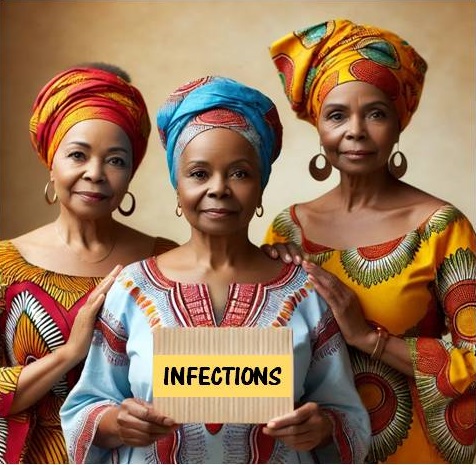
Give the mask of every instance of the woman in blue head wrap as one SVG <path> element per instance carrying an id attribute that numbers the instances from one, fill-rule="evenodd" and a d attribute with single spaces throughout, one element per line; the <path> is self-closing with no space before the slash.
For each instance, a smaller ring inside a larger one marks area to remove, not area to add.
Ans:
<path id="1" fill-rule="evenodd" d="M 271 171 L 271 166 L 281 150 L 282 129 L 276 108 L 272 101 L 260 92 L 230 79 L 219 77 L 206 77 L 178 88 L 158 111 L 157 121 L 161 140 L 166 150 L 171 182 L 177 192 L 177 215 L 184 216 L 191 228 L 190 240 L 175 250 L 125 267 L 106 298 L 100 324 L 86 362 L 82 377 L 60 412 L 71 461 L 104 463 L 108 461 L 149 463 L 263 463 L 362 462 L 367 452 L 370 431 L 368 417 L 354 386 L 346 347 L 330 310 L 309 284 L 305 271 L 293 264 L 283 264 L 270 258 L 249 240 L 248 229 L 252 216 L 262 216 L 262 195 Z M 152 406 L 152 327 L 170 327 L 269 327 L 289 327 L 293 332 L 295 410 L 264 424 L 179 424 Z"/>

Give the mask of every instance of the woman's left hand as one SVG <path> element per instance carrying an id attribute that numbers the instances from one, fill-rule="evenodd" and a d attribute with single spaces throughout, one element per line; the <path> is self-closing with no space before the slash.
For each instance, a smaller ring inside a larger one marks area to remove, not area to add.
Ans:
<path id="1" fill-rule="evenodd" d="M 292 413 L 270 420 L 263 429 L 264 433 L 283 442 L 288 446 L 299 451 L 309 451 L 317 447 L 322 447 L 332 442 L 332 436 L 333 426 L 330 420 L 319 408 L 318 404 L 313 402 L 309 402 L 294 410 Z"/>
<path id="2" fill-rule="evenodd" d="M 358 348 L 362 348 L 368 345 L 368 341 L 372 336 L 374 332 L 365 319 L 358 299 L 354 291 L 344 284 L 340 279 L 313 263 L 304 260 L 302 267 L 307 273 L 310 280 L 318 292 L 326 302 L 332 311 L 347 344 Z"/>

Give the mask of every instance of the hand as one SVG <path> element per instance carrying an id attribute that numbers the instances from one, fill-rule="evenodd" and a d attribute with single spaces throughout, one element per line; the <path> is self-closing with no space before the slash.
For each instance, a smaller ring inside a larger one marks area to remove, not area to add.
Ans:
<path id="1" fill-rule="evenodd" d="M 275 243 L 271 245 L 267 244 L 263 244 L 261 248 L 270 258 L 279 259 L 287 264 L 292 262 L 297 265 L 301 264 L 304 257 L 304 254 L 301 249 L 298 245 L 292 242 L 285 243 Z"/>
<path id="2" fill-rule="evenodd" d="M 91 342 L 97 315 L 105 299 L 105 296 L 111 287 L 115 279 L 121 270 L 122 266 L 118 265 L 91 291 L 86 302 L 78 312 L 71 330 L 70 336 L 67 342 L 63 347 L 63 350 L 68 352 L 77 363 L 85 358 L 88 352 Z"/>
<path id="3" fill-rule="evenodd" d="M 173 419 L 167 417 L 157 412 L 152 404 L 140 399 L 129 398 L 123 401 L 119 408 L 117 419 L 117 433 L 122 443 L 132 447 L 140 447 L 149 445 L 153 443 L 159 438 L 169 434 L 176 430 L 179 425 L 175 423 Z"/>
<path id="4" fill-rule="evenodd" d="M 309 402 L 292 411 L 292 413 L 270 420 L 263 429 L 264 433 L 282 441 L 288 446 L 295 450 L 302 451 L 309 451 L 317 447 L 322 447 L 330 443 L 332 439 L 333 426 L 331 421 L 320 409 L 317 403 Z"/>
<path id="5" fill-rule="evenodd" d="M 347 344 L 358 348 L 362 348 L 369 345 L 369 337 L 373 338 L 374 332 L 365 319 L 358 299 L 354 291 L 347 286 L 334 275 L 328 272 L 319 266 L 310 262 L 304 261 L 302 267 L 308 274 L 309 279 L 317 291 L 327 303 L 331 310 L 338 324 L 342 334 Z"/>

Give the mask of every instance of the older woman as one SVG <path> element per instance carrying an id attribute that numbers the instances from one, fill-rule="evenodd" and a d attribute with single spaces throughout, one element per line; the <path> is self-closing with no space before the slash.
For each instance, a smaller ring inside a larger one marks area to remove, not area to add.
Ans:
<path id="1" fill-rule="evenodd" d="M 372 26 L 358 25 L 346 20 L 331 20 L 287 35 L 272 44 L 271 55 L 282 79 L 285 92 L 296 115 L 316 127 L 324 151 L 310 161 L 310 173 L 316 180 L 324 180 L 333 168 L 339 171 L 341 183 L 321 197 L 285 209 L 273 222 L 266 237 L 266 243 L 288 242 L 298 244 L 308 261 L 304 266 L 316 288 L 331 308 L 347 343 L 352 347 L 351 356 L 357 387 L 370 415 L 372 427 L 372 445 L 368 460 L 372 462 L 408 463 L 471 462 L 475 454 L 476 383 L 475 326 L 476 286 L 475 232 L 467 218 L 454 206 L 399 180 L 407 166 L 402 152 L 391 152 L 418 106 L 427 67 L 425 62 L 407 42 L 391 32 Z M 273 250 L 274 256 L 287 253 L 277 246 Z M 319 155 L 326 164 L 321 168 L 315 163 Z"/>
<path id="2" fill-rule="evenodd" d="M 59 204 L 59 214 L 55 221 L 14 239 L 0 242 L 0 273 L 2 296 L 0 303 L 0 462 L 64 463 L 68 461 L 59 418 L 59 410 L 66 396 L 78 378 L 81 365 L 89 347 L 97 312 L 121 265 L 167 250 L 176 245 L 170 241 L 145 235 L 114 220 L 111 213 L 117 209 L 126 214 L 132 213 L 136 202 L 123 209 L 120 204 L 145 153 L 150 129 L 147 109 L 139 91 L 115 72 L 92 65 L 69 69 L 57 75 L 42 89 L 35 102 L 30 124 L 31 139 L 40 159 L 50 171 L 50 180 L 45 189 L 46 202 Z"/>
<path id="3" fill-rule="evenodd" d="M 98 329 L 80 380 L 67 399 L 60 413 L 71 461 L 80 462 L 227 463 L 361 462 L 366 455 L 369 435 L 368 417 L 355 390 L 345 346 L 329 309 L 312 289 L 302 268 L 270 259 L 248 239 L 249 223 L 255 213 L 260 217 L 263 190 L 267 184 L 273 162 L 279 154 L 281 146 L 281 127 L 275 105 L 260 92 L 227 78 L 205 77 L 177 89 L 158 113 L 158 127 L 166 150 L 172 184 L 177 191 L 177 214 L 184 216 L 191 228 L 190 241 L 168 253 L 133 264 L 124 269 L 107 295 Z M 293 330 L 296 409 L 290 414 L 271 420 L 267 425 L 247 424 L 177 424 L 152 406 L 152 328 L 158 325 L 172 327 L 288 326 Z"/>

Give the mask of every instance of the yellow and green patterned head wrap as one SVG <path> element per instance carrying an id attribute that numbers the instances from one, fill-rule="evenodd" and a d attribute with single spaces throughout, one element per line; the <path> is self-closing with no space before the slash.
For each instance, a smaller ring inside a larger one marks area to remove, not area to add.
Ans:
<path id="1" fill-rule="evenodd" d="M 298 117 L 316 125 L 324 99 L 333 88 L 343 83 L 354 81 L 362 81 L 373 85 L 380 89 L 394 102 L 402 130 L 407 126 L 418 105 L 422 90 L 427 65 L 424 59 L 405 41 L 392 32 L 368 25 L 359 25 L 344 19 L 332 20 L 291 33 L 274 42 L 270 48 L 272 59 L 280 74 L 286 95 Z"/>

